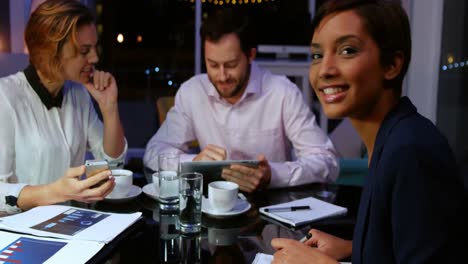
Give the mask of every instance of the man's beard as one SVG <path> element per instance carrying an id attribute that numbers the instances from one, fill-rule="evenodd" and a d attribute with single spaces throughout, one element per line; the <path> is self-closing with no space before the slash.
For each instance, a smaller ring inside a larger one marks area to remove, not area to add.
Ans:
<path id="1" fill-rule="evenodd" d="M 217 91 L 219 95 L 223 98 L 229 98 L 233 97 L 237 95 L 242 91 L 243 85 L 244 83 L 245 85 L 245 81 L 238 83 L 233 90 L 227 93 L 223 93 L 223 90 L 219 88 L 219 87 L 215 85 Z"/>
<path id="2" fill-rule="evenodd" d="M 243 92 L 246 87 L 250 76 L 250 72 L 251 66 L 249 65 L 247 69 L 246 74 L 240 80 L 233 90 L 227 94 L 225 94 L 221 91 L 224 91 L 218 87 L 212 79 L 211 81 L 215 87 L 219 95 L 223 98 L 229 98 L 234 97 L 238 95 Z"/>

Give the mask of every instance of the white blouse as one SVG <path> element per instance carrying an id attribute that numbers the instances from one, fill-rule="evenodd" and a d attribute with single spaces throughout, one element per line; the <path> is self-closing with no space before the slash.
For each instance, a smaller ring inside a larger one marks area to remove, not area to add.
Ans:
<path id="1" fill-rule="evenodd" d="M 50 183 L 62 177 L 68 168 L 83 165 L 86 151 L 90 151 L 96 159 L 107 159 L 110 165 L 122 166 L 127 148 L 127 143 L 124 151 L 119 157 L 114 159 L 104 153 L 103 144 L 103 126 L 93 106 L 90 96 L 84 87 L 80 84 L 72 82 L 66 82 L 63 88 L 63 100 L 61 108 L 53 107 L 48 110 L 27 80 L 23 71 L 0 79 L 0 211 L 13 212 L 14 208 L 6 204 L 5 197 L 10 196 L 17 197 L 24 186 Z"/>

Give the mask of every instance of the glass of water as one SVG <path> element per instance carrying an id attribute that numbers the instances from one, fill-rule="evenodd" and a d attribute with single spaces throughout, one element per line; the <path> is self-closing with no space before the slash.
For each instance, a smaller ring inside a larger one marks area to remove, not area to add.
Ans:
<path id="1" fill-rule="evenodd" d="M 179 213 L 180 231 L 183 233 L 196 233 L 201 231 L 201 215 L 202 217 L 201 206 L 203 189 L 203 175 L 199 173 L 195 172 L 191 172 L 187 173 L 180 174 L 179 185 Z"/>
<path id="2" fill-rule="evenodd" d="M 159 181 L 159 191 L 160 209 L 165 210 L 178 210 L 179 196 L 179 154 L 175 153 L 164 153 L 159 155 L 158 156 L 158 163 L 159 171 L 158 175 Z"/>

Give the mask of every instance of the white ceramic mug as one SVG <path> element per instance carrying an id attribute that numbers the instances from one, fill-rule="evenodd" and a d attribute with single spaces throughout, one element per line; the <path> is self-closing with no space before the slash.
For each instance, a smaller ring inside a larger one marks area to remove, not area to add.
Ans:
<path id="1" fill-rule="evenodd" d="M 208 186 L 208 199 L 211 207 L 214 211 L 219 212 L 227 212 L 231 210 L 235 205 L 237 200 L 239 185 L 235 183 L 227 181 L 217 181 L 211 182 Z"/>
<path id="2" fill-rule="evenodd" d="M 116 170 L 111 170 L 112 174 L 115 179 L 115 186 L 112 192 L 107 195 L 107 198 L 116 199 L 122 198 L 126 198 L 127 197 L 131 187 L 133 183 L 133 172 L 129 170 L 119 169 L 114 169 Z"/>

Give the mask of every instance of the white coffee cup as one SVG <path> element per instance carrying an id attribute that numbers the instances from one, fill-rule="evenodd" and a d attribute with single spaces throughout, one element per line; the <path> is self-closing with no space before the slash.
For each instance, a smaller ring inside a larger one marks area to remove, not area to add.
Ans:
<path id="1" fill-rule="evenodd" d="M 115 186 L 112 192 L 107 195 L 107 198 L 111 198 L 116 199 L 123 198 L 127 197 L 131 187 L 133 183 L 133 172 L 129 170 L 119 169 L 114 169 L 116 170 L 111 170 L 113 176 L 115 180 Z"/>
<path id="2" fill-rule="evenodd" d="M 214 211 L 219 212 L 227 212 L 231 210 L 235 206 L 237 199 L 239 185 L 235 183 L 227 181 L 217 181 L 209 183 L 208 188 L 208 199 L 211 207 Z"/>

